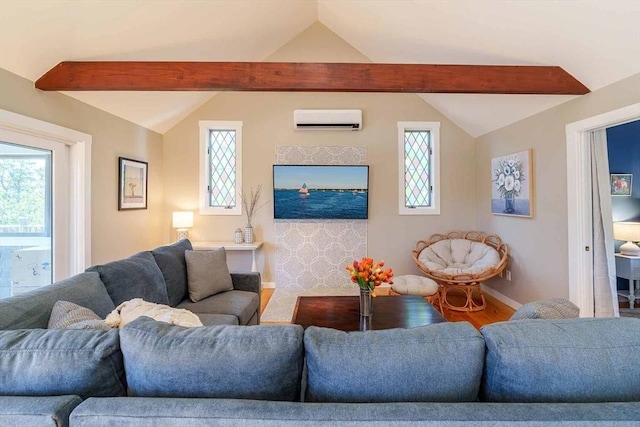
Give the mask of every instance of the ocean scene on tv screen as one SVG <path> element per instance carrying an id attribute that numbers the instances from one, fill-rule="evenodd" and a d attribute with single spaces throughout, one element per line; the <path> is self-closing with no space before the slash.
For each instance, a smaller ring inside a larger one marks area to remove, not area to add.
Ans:
<path id="1" fill-rule="evenodd" d="M 274 165 L 273 171 L 274 185 L 274 219 L 367 219 L 368 213 L 368 166 L 310 166 Z"/>

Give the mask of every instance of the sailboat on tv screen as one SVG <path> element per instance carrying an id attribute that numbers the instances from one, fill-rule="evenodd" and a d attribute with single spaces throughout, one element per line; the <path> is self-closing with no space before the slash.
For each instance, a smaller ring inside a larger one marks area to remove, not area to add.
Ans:
<path id="1" fill-rule="evenodd" d="M 306 183 L 303 183 L 302 187 L 298 190 L 300 197 L 308 197 L 309 195 L 309 191 L 307 186 Z"/>

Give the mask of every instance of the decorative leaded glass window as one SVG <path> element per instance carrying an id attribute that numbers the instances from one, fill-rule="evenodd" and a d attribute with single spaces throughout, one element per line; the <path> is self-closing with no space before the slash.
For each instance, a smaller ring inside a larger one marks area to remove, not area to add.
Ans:
<path id="1" fill-rule="evenodd" d="M 242 122 L 200 121 L 201 171 L 201 186 L 200 191 L 201 195 L 200 212 L 204 214 L 233 215 L 241 215 L 239 196 L 241 187 L 241 166 Z"/>
<path id="2" fill-rule="evenodd" d="M 439 214 L 439 160 L 438 156 L 439 142 L 439 122 L 398 122 L 399 160 L 399 214 Z"/>

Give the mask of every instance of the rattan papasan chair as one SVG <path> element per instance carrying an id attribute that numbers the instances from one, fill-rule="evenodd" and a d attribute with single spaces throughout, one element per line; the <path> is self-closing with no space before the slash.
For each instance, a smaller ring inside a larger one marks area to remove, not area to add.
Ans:
<path id="1" fill-rule="evenodd" d="M 417 242 L 412 254 L 417 265 L 424 273 L 428 277 L 436 281 L 439 285 L 440 297 L 444 308 L 457 311 L 472 312 L 482 310 L 487 306 L 480 286 L 481 282 L 498 275 L 506 268 L 508 257 L 508 248 L 497 235 L 491 234 L 487 235 L 478 231 L 452 231 L 445 235 L 441 234 L 434 234 L 427 240 L 421 240 Z M 462 293 L 464 297 L 464 305 L 454 305 L 448 298 L 450 293 Z"/>

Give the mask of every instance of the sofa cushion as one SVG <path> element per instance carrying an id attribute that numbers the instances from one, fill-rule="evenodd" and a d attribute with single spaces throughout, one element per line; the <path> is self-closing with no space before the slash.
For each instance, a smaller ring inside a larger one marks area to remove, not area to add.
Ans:
<path id="1" fill-rule="evenodd" d="M 579 315 L 579 307 L 568 300 L 561 298 L 552 298 L 550 299 L 536 301 L 522 305 L 512 316 L 509 320 L 534 319 L 550 319 L 573 318 L 577 318 Z"/>
<path id="2" fill-rule="evenodd" d="M 187 271 L 189 295 L 191 301 L 196 302 L 213 295 L 233 289 L 233 283 L 228 268 L 226 258 L 226 252 L 224 248 L 204 251 L 186 251 L 185 256 Z"/>
<path id="3" fill-rule="evenodd" d="M 299 397 L 303 358 L 302 340 L 303 330 L 299 325 L 243 326 L 218 326 L 191 328 L 170 325 L 143 317 L 125 326 L 120 332 L 130 396 L 153 397 L 204 397 L 270 400 L 293 400 Z"/>
<path id="4" fill-rule="evenodd" d="M 141 298 L 147 301 L 162 304 L 168 304 L 167 288 L 161 271 L 150 251 L 138 253 L 128 258 L 101 265 L 91 267 L 86 271 L 97 271 L 115 305 L 136 298 Z"/>
<path id="5" fill-rule="evenodd" d="M 193 249 L 190 240 L 184 239 L 172 244 L 159 247 L 151 251 L 154 258 L 163 275 L 166 285 L 169 303 L 169 305 L 174 306 L 180 302 L 186 297 L 188 289 L 187 284 L 187 274 L 185 258 L 185 251 Z"/>
<path id="6" fill-rule="evenodd" d="M 75 395 L 85 398 L 92 396 L 125 396 L 124 374 L 122 354 L 120 350 L 118 331 L 53 329 L 49 330 L 33 329 L 31 330 L 20 330 L 0 331 L 0 395 L 26 395 L 30 396 Z"/>
<path id="7" fill-rule="evenodd" d="M 307 379 L 306 400 L 317 402 L 398 402 L 405 401 L 458 402 L 462 401 L 471 402 L 477 399 L 483 367 L 484 353 L 484 343 L 480 334 L 467 322 L 435 324 L 411 329 L 398 329 L 358 332 L 347 332 L 310 326 L 305 332 L 304 341 L 307 364 Z"/>
<path id="8" fill-rule="evenodd" d="M 203 325 L 207 326 L 222 325 L 239 325 L 239 321 L 237 317 L 232 315 L 219 314 L 215 314 L 199 313 L 198 316 L 203 324 Z"/>
<path id="9" fill-rule="evenodd" d="M 0 329 L 47 328 L 48 323 L 53 306 L 59 300 L 69 301 L 90 309 L 99 316 L 106 317 L 115 307 L 98 273 L 94 272 L 88 272 L 75 275 L 71 277 L 29 292 L 8 298 L 0 299 Z"/>
<path id="10" fill-rule="evenodd" d="M 46 426 L 57 427 L 69 427 L 69 416 L 72 410 L 79 405 L 82 401 L 79 396 L 68 395 L 63 396 L 0 396 L 0 425 L 5 426 L 13 426 L 17 427 L 34 426 L 42 427 Z"/>
<path id="11" fill-rule="evenodd" d="M 100 329 L 107 330 L 111 328 L 102 319 L 89 309 L 67 301 L 57 301 L 52 310 L 48 325 L 48 329 Z"/>
<path id="12" fill-rule="evenodd" d="M 199 315 L 202 313 L 234 315 L 238 318 L 241 325 L 246 325 L 256 313 L 259 307 L 259 295 L 253 292 L 239 291 L 234 290 L 217 294 L 194 303 L 188 300 L 183 301 L 177 307 L 189 310 Z"/>
<path id="13" fill-rule="evenodd" d="M 505 322 L 484 326 L 481 330 L 485 340 L 487 352 L 481 394 L 483 400 L 498 402 L 609 402 L 640 401 L 640 375 L 632 374 L 631 367 L 640 367 L 640 341 L 637 336 L 640 329 L 640 319 L 628 318 L 579 318 L 575 319 L 541 320 L 523 320 L 515 322 Z"/>

